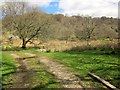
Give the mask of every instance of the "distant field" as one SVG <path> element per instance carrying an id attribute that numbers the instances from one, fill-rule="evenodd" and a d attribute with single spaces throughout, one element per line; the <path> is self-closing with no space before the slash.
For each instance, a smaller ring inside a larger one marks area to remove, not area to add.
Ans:
<path id="1" fill-rule="evenodd" d="M 28 43 L 27 46 L 28 47 L 38 48 L 50 50 L 51 52 L 58 51 L 74 50 L 80 51 L 84 50 L 88 48 L 87 43 L 85 40 L 67 41 L 67 42 L 64 40 L 50 40 L 46 42 L 42 42 L 39 40 L 35 40 L 33 45 L 33 43 Z M 118 47 L 118 39 L 114 39 L 110 40 L 108 37 L 108 39 L 106 38 L 102 38 L 104 39 L 92 40 L 88 43 L 90 43 L 90 47 L 93 49 L 99 48 L 108 49 L 114 49 Z M 21 47 L 22 42 L 21 41 L 20 39 L 16 38 L 13 39 L 13 44 L 8 43 L 8 41 L 5 37 L 5 41 L 4 38 L 3 36 L 3 44 L 2 42 L 3 48 L 6 47 L 8 51 L 9 49 L 9 47 Z"/>
<path id="2" fill-rule="evenodd" d="M 88 78 L 88 72 L 92 72 L 109 82 L 116 86 L 120 88 L 119 83 L 120 83 L 119 78 L 120 73 L 119 72 L 118 70 L 120 69 L 118 66 L 119 65 L 118 61 L 120 58 L 119 59 L 117 55 L 114 55 L 113 56 L 112 51 L 107 50 L 109 51 L 93 50 L 86 50 L 88 51 L 77 52 L 73 51 L 75 52 L 62 52 L 46 53 L 42 54 L 51 58 L 54 58 L 54 61 L 59 62 L 65 65 L 71 69 L 69 70 L 71 70 L 81 77 L 81 78 L 86 79 Z"/>

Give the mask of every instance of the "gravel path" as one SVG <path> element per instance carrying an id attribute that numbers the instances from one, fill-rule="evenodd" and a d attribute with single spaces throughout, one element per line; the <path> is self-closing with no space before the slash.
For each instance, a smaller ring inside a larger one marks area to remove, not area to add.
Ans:
<path id="1" fill-rule="evenodd" d="M 65 69 L 65 66 L 62 65 L 57 63 L 58 62 L 54 62 L 48 58 L 44 57 L 40 57 L 40 62 L 44 64 L 44 65 L 48 67 L 49 71 L 55 75 L 60 81 L 64 88 L 83 88 L 81 82 L 80 83 L 81 80 L 71 72 L 68 71 L 66 67 Z"/>

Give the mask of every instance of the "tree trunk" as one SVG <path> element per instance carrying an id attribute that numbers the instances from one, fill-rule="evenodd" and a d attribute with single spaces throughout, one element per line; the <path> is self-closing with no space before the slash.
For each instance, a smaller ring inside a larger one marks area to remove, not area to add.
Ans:
<path id="1" fill-rule="evenodd" d="M 89 50 L 91 47 L 88 39 L 87 41 L 87 49 Z"/>
<path id="2" fill-rule="evenodd" d="M 24 38 L 22 41 L 22 48 L 25 49 L 26 48 L 26 44 L 28 44 L 24 41 L 26 40 Z"/>

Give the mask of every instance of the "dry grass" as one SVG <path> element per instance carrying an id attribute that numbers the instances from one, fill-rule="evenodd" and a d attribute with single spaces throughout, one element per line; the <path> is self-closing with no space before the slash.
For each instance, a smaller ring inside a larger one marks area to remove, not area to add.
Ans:
<path id="1" fill-rule="evenodd" d="M 48 41 L 45 43 L 41 43 L 41 41 L 37 39 L 33 40 L 33 43 L 29 43 L 28 42 L 27 47 L 36 47 L 49 50 L 53 52 L 55 51 L 59 51 L 72 50 L 70 49 L 75 50 L 83 50 L 87 48 L 88 48 L 87 43 L 85 40 L 67 41 L 66 43 L 66 41 L 54 40 Z M 118 47 L 118 40 L 116 39 L 102 39 L 98 40 L 92 40 L 88 43 L 90 43 L 90 47 L 95 49 L 96 48 L 104 48 L 102 49 L 110 48 L 114 49 Z M 13 47 L 21 47 L 22 43 L 22 41 L 17 37 L 13 37 L 12 42 L 11 44 L 9 41 L 9 37 L 13 36 L 11 34 L 7 32 L 7 33 L 2 32 L 2 34 L 5 34 L 3 35 L 2 36 L 2 43 L 3 47 L 5 45 L 9 45 Z"/>
<path id="2" fill-rule="evenodd" d="M 52 41 L 49 41 L 46 43 L 41 44 L 46 47 L 48 50 L 53 51 L 61 51 L 70 50 L 74 48 L 74 49 L 81 50 L 88 48 L 86 41 L 74 41 L 70 42 L 70 41 L 66 43 L 66 41 L 63 41 L 56 40 Z M 98 48 L 109 49 L 114 49 L 118 47 L 118 40 L 114 39 L 111 41 L 109 39 L 107 40 L 92 40 L 88 43 L 90 43 L 90 47 L 94 49 Z"/>
<path id="3" fill-rule="evenodd" d="M 38 45 L 40 41 L 36 40 L 34 43 L 36 44 L 29 43 L 28 42 L 27 47 L 36 47 L 49 50 L 52 52 L 57 51 L 59 51 L 72 50 L 70 49 L 75 50 L 83 50 L 87 48 L 88 48 L 87 43 L 86 41 L 68 41 L 66 44 L 66 41 L 55 40 L 49 41 L 45 43 L 43 43 L 39 45 Z M 94 49 L 98 48 L 107 49 L 114 49 L 118 47 L 118 40 L 113 39 L 112 41 L 108 40 L 102 41 L 104 40 L 92 40 L 88 43 L 90 43 L 90 48 Z M 11 46 L 16 47 L 20 47 L 22 43 L 20 39 L 16 39 L 13 41 L 13 45 L 12 43 Z M 9 45 L 7 44 L 11 45 L 9 43 L 5 41 L 3 44 L 4 45 Z"/>

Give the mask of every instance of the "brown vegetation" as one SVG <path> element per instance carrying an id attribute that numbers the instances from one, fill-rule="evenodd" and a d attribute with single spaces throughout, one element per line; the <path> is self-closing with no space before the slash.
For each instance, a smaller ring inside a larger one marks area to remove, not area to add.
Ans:
<path id="1" fill-rule="evenodd" d="M 110 18 L 104 17 L 98 18 L 86 17 L 76 16 L 68 17 L 61 14 L 56 15 L 52 15 L 46 14 L 40 11 L 37 7 L 35 8 L 26 8 L 27 3 L 15 3 L 15 7 L 13 7 L 13 3 L 7 3 L 8 7 L 6 11 L 5 12 L 3 11 L 5 15 L 3 19 L 2 18 L 3 24 L 3 30 L 7 30 L 2 33 L 9 32 L 13 35 L 12 37 L 19 37 L 16 39 L 21 41 L 17 41 L 18 46 L 21 45 L 23 49 L 24 48 L 29 45 L 32 44 L 36 47 L 40 45 L 41 44 L 41 40 L 45 45 L 45 47 L 48 49 L 54 48 L 55 51 L 61 51 L 67 49 L 69 49 L 75 47 L 79 47 L 83 48 L 83 46 L 87 48 L 101 47 L 107 47 L 114 48 L 117 42 L 116 41 L 114 46 L 113 46 L 114 40 L 118 38 L 118 34 L 117 23 L 118 20 L 114 18 Z M 13 43 L 16 38 L 15 38 L 12 40 L 9 38 L 7 38 L 7 44 L 9 40 L 10 42 L 11 40 L 10 44 Z M 23 8 L 18 11 L 14 8 L 20 7 Z M 106 42 L 107 39 L 111 40 L 108 42 Z M 106 43 L 104 44 L 103 42 L 105 41 Z M 8 10 L 11 9 L 11 12 Z M 103 39 L 104 40 L 99 40 L 99 39 Z M 46 45 L 45 43 L 46 41 L 47 43 Z M 102 46 L 100 45 L 103 44 Z M 113 40 L 113 44 L 112 42 Z M 87 42 L 87 46 L 86 44 Z"/>

